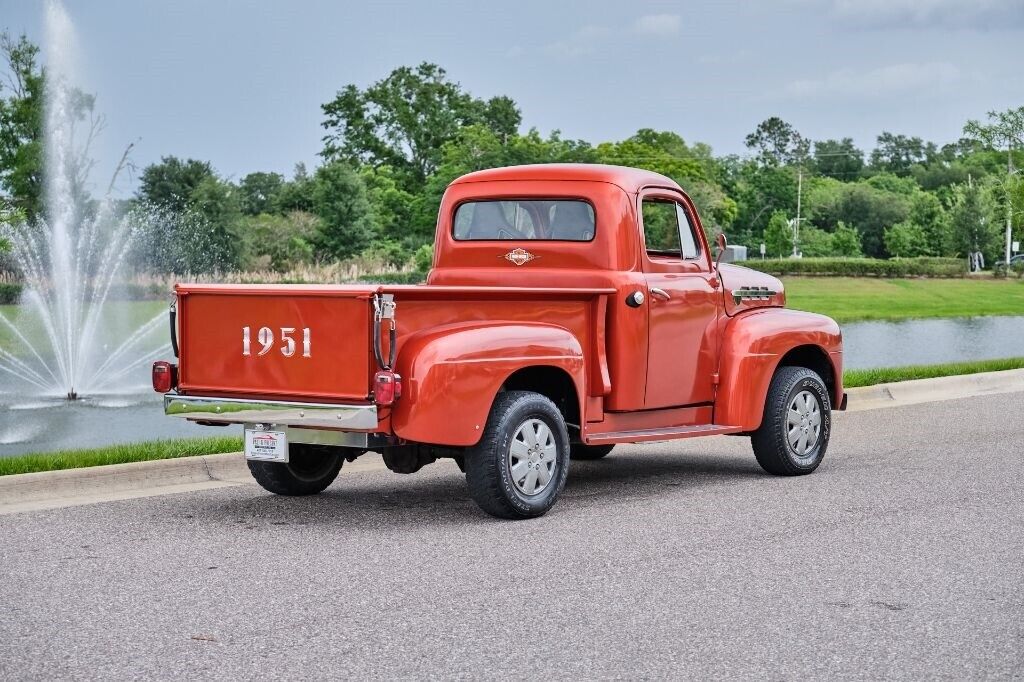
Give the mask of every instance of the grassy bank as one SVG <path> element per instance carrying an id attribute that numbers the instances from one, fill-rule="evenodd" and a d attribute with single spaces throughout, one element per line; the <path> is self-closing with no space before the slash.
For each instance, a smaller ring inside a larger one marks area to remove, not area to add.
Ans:
<path id="1" fill-rule="evenodd" d="M 98 448 L 26 454 L 0 458 L 0 476 L 27 473 L 165 459 L 228 452 L 239 452 L 242 448 L 242 437 L 210 437 L 190 439 L 151 441 Z"/>
<path id="2" fill-rule="evenodd" d="M 897 279 L 785 277 L 784 281 L 786 289 L 788 307 L 829 315 L 841 323 L 868 320 L 890 320 L 979 316 L 1024 315 L 1024 280 L 972 279 Z"/>
<path id="3" fill-rule="evenodd" d="M 859 370 L 848 370 L 844 372 L 844 387 L 851 388 L 919 379 L 964 375 L 1024 368 L 1024 357 L 954 363 Z"/>

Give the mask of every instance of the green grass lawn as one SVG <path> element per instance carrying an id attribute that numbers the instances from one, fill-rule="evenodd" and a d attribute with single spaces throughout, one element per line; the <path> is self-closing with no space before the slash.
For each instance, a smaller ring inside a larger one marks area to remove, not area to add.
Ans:
<path id="1" fill-rule="evenodd" d="M 131 332 L 168 308 L 169 301 L 112 301 L 106 304 L 100 328 L 100 335 L 106 339 L 124 340 Z M 33 310 L 13 305 L 0 305 L 0 313 L 16 326 L 21 333 L 40 351 L 47 346 L 46 335 L 38 317 Z M 22 357 L 29 354 L 7 325 L 0 321 L 0 348 Z M 160 338 L 167 338 L 168 333 L 165 327 L 154 333 L 161 334 Z"/>
<path id="2" fill-rule="evenodd" d="M 100 448 L 24 454 L 8 457 L 0 457 L 0 476 L 134 462 L 230 452 L 240 452 L 243 446 L 241 437 L 222 436 L 176 440 L 164 440 L 116 445 Z"/>
<path id="3" fill-rule="evenodd" d="M 952 363 L 858 370 L 845 370 L 843 379 L 845 388 L 854 388 L 910 380 L 1000 371 L 1024 368 L 1024 357 Z"/>
<path id="4" fill-rule="evenodd" d="M 1024 315 L 1024 280 L 966 279 L 894 279 L 810 277 L 788 277 L 784 280 L 788 307 L 829 315 L 841 323 L 865 320 L 898 320 L 902 319 L 1008 315 Z"/>

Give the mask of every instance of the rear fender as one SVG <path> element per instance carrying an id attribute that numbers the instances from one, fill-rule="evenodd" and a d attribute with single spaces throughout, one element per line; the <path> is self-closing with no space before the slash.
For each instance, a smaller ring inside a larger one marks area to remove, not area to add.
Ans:
<path id="1" fill-rule="evenodd" d="M 508 377 L 522 368 L 542 366 L 563 369 L 573 381 L 577 396 L 584 396 L 585 366 L 583 350 L 578 339 L 564 328 L 542 323 L 500 322 L 476 322 L 438 327 L 414 335 L 402 344 L 396 367 L 403 380 L 403 394 L 393 408 L 391 425 L 395 435 L 408 441 L 449 446 L 468 446 L 476 444 L 482 435 L 494 397 Z"/>
<path id="2" fill-rule="evenodd" d="M 778 308 L 774 308 L 740 314 L 728 320 L 723 335 L 719 387 L 716 398 L 714 423 L 741 427 L 746 431 L 756 430 L 761 424 L 765 402 L 772 377 L 786 354 L 797 348 L 818 349 L 830 365 L 834 376 L 832 401 L 837 407 L 842 397 L 842 340 L 839 325 L 830 318 L 812 313 Z"/>

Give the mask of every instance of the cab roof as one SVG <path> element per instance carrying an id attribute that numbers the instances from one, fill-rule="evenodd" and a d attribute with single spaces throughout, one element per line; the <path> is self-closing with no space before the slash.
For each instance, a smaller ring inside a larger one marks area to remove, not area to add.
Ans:
<path id="1" fill-rule="evenodd" d="M 504 167 L 477 171 L 462 176 L 453 181 L 451 185 L 496 181 L 577 181 L 600 182 L 613 184 L 630 193 L 635 193 L 644 187 L 651 186 L 665 187 L 682 190 L 678 184 L 666 176 L 646 170 L 620 166 L 597 164 L 569 163 L 565 164 L 536 164 Z"/>

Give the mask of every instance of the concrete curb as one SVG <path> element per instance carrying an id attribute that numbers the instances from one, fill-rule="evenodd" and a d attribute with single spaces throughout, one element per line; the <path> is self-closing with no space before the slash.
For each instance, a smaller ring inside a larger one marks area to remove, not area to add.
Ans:
<path id="1" fill-rule="evenodd" d="M 28 511 L 57 508 L 91 503 L 249 484 L 255 484 L 241 452 L 209 455 L 13 475 L 0 477 L 0 515 Z M 355 462 L 345 463 L 343 470 L 346 474 L 385 469 L 380 455 L 369 453 Z"/>
<path id="2" fill-rule="evenodd" d="M 849 411 L 858 411 L 955 399 L 1024 391 L 1024 369 L 1011 370 L 898 382 L 859 388 L 848 389 L 849 402 L 848 407 Z"/>
<path id="3" fill-rule="evenodd" d="M 249 484 L 254 483 L 241 452 L 212 455 L 6 476 L 0 476 L 0 515 L 28 511 L 57 508 L 91 503 Z M 860 388 L 849 389 L 849 411 L 877 409 L 970 397 L 1024 391 L 1024 369 L 900 382 Z M 344 466 L 343 473 L 354 473 L 386 469 L 378 454 L 370 453 Z"/>

